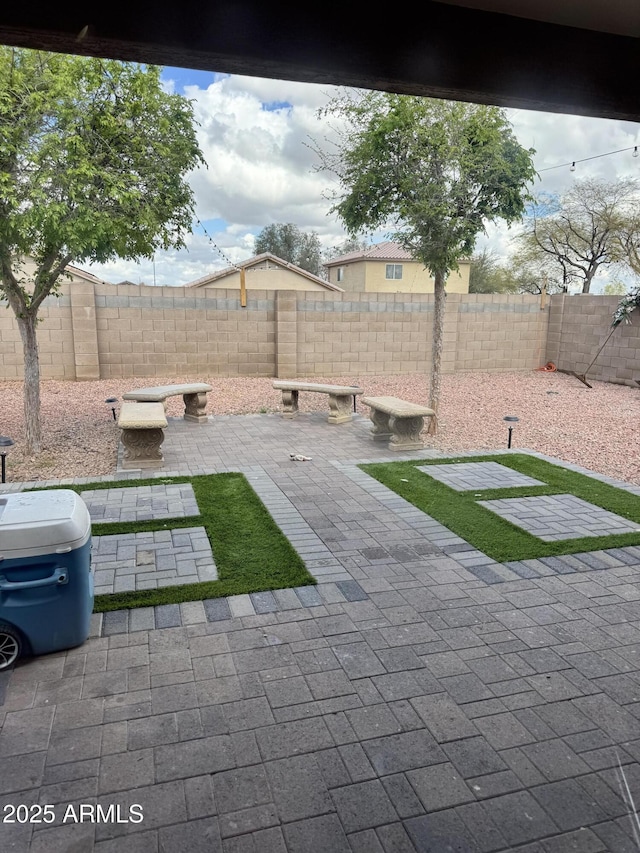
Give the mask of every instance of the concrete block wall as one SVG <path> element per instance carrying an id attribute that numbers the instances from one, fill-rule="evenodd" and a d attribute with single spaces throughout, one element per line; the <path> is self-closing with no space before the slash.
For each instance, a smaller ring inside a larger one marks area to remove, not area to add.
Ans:
<path id="1" fill-rule="evenodd" d="M 253 290 L 247 295 L 247 308 L 241 308 L 238 291 L 139 286 L 131 285 L 101 285 L 96 287 L 97 336 L 102 378 L 121 376 L 151 377 L 156 376 L 212 375 L 231 376 L 240 375 L 273 376 L 275 369 L 275 300 L 273 292 Z"/>
<path id="2" fill-rule="evenodd" d="M 295 291 L 281 290 L 276 292 L 275 332 L 276 350 L 274 375 L 282 379 L 292 379 L 298 375 L 297 370 L 298 359 L 297 348 L 298 333 L 297 328 L 297 300 Z"/>
<path id="3" fill-rule="evenodd" d="M 76 282 L 69 289 L 71 308 L 71 318 L 76 379 L 88 381 L 100 379 L 100 364 L 97 334 L 96 308 L 94 286 L 87 282 Z"/>
<path id="4" fill-rule="evenodd" d="M 428 372 L 431 364 L 433 294 L 331 292 L 250 290 L 245 309 L 240 306 L 239 292 L 234 289 L 200 289 L 81 283 L 64 283 L 61 298 L 50 297 L 43 305 L 38 333 L 43 377 L 75 380 L 120 377 L 148 377 L 277 376 L 281 378 L 350 376 L 354 379 L 369 374 Z M 447 298 L 442 369 L 446 374 L 458 370 L 527 370 L 543 365 L 547 359 L 547 329 L 550 315 L 556 330 L 563 325 L 556 306 L 542 311 L 536 296 L 450 294 Z M 22 347 L 16 321 L 8 309 L 0 317 L 0 379 L 22 379 Z"/>
<path id="5" fill-rule="evenodd" d="M 546 344 L 549 319 L 549 307 L 541 308 L 539 297 L 519 294 L 468 294 L 447 296 L 447 311 L 456 306 L 457 324 L 456 370 L 502 371 L 534 369 L 545 364 Z"/>
<path id="6" fill-rule="evenodd" d="M 560 368 L 560 352 L 562 345 L 562 330 L 565 301 L 568 297 L 564 294 L 558 294 L 551 297 L 549 305 L 549 315 L 545 363 L 550 361 Z"/>
<path id="7" fill-rule="evenodd" d="M 429 294 L 352 293 L 340 295 L 316 293 L 298 293 L 297 297 L 298 317 L 297 363 L 299 376 L 338 376 L 380 373 L 422 372 L 430 369 L 434 296 Z M 453 293 L 447 295 L 441 372 L 449 373 L 459 370 L 518 370 L 533 369 L 544 363 L 549 309 L 541 310 L 539 298 L 527 295 L 474 295 Z"/>
<path id="8" fill-rule="evenodd" d="M 297 372 L 299 376 L 357 376 L 364 374 L 414 372 L 426 370 L 430 360 L 433 314 L 433 296 L 425 294 L 346 293 L 340 294 L 307 292 L 297 294 Z"/>
<path id="9" fill-rule="evenodd" d="M 612 334 L 611 321 L 620 296 L 580 295 L 573 296 L 553 296 L 551 300 L 550 329 L 546 358 L 553 361 L 559 369 L 573 371 L 593 379 L 636 386 L 635 379 L 640 379 L 640 312 L 637 310 L 631 314 L 631 323 L 618 326 Z"/>
<path id="10" fill-rule="evenodd" d="M 38 315 L 40 321 L 37 327 L 37 335 L 41 375 L 43 379 L 76 380 L 76 367 L 74 353 L 74 342 L 69 284 L 62 284 L 60 295 L 47 297 L 41 305 Z M 24 373 L 23 344 L 12 309 L 4 302 L 0 302 L 0 378 L 8 380 L 22 380 Z"/>

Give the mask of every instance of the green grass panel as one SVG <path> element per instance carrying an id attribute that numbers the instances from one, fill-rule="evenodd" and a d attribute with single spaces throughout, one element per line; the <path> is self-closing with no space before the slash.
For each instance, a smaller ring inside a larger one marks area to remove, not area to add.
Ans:
<path id="1" fill-rule="evenodd" d="M 358 467 L 490 557 L 498 562 L 506 562 L 640 544 L 640 497 L 585 475 L 525 454 L 502 454 L 440 459 L 364 464 Z M 545 542 L 476 503 L 480 500 L 569 493 L 639 524 L 639 532 L 597 537 L 584 537 L 554 542 Z M 418 466 L 493 461 L 543 482 L 546 486 L 529 486 L 459 492 L 417 470 Z"/>
<path id="2" fill-rule="evenodd" d="M 312 584 L 317 582 L 306 568 L 303 561 L 278 526 L 243 474 L 232 472 L 212 475 L 89 483 L 55 488 L 70 488 L 77 492 L 176 483 L 191 483 L 200 511 L 200 516 L 115 523 L 97 523 L 92 525 L 92 535 L 98 536 L 203 526 L 207 532 L 218 571 L 219 580 L 210 582 L 164 587 L 158 589 L 95 596 L 94 612 L 181 602 Z"/>

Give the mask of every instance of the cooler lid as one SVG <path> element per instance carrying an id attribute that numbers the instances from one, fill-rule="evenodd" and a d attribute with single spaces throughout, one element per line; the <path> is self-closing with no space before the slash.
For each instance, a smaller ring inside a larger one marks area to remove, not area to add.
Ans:
<path id="1" fill-rule="evenodd" d="M 10 559 L 20 552 L 20 556 L 35 555 L 64 549 L 68 550 L 83 545 L 90 533 L 91 526 L 90 515 L 86 504 L 78 494 L 68 489 L 52 490 L 14 493 L 0 496 L 0 558 Z"/>

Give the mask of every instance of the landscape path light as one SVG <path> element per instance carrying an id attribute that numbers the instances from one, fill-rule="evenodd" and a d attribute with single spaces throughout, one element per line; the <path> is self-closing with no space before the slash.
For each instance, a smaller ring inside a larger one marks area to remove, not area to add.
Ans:
<path id="1" fill-rule="evenodd" d="M 114 422 L 117 418 L 115 405 L 118 401 L 118 397 L 110 397 L 105 400 L 105 402 L 110 409 L 112 413 L 113 418 Z"/>
<path id="2" fill-rule="evenodd" d="M 508 429 L 508 439 L 507 448 L 510 449 L 512 444 L 512 433 L 514 428 L 513 424 L 517 423 L 520 419 L 516 416 L 506 416 L 502 419 L 509 424 Z"/>
<path id="3" fill-rule="evenodd" d="M 0 436 L 0 459 L 1 471 L 0 475 L 2 484 L 6 483 L 6 456 L 10 447 L 14 444 L 14 440 L 7 436 Z"/>

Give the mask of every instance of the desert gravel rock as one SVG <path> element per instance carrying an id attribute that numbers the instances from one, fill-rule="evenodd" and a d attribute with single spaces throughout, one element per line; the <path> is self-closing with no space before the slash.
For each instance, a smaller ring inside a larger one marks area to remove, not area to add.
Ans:
<path id="1" fill-rule="evenodd" d="M 589 380 L 591 390 L 574 377 L 556 372 L 519 371 L 499 373 L 467 372 L 442 376 L 439 428 L 436 436 L 425 436 L 427 446 L 448 452 L 505 449 L 507 436 L 506 414 L 519 417 L 513 436 L 513 447 L 534 450 L 634 484 L 640 484 L 640 388 Z M 211 383 L 207 413 L 235 415 L 278 412 L 281 405 L 281 392 L 272 388 L 273 378 L 188 376 L 180 377 L 129 378 L 83 382 L 42 381 L 41 389 L 44 444 L 42 453 L 33 458 L 25 456 L 22 381 L 0 381 L 0 434 L 11 436 L 17 443 L 7 458 L 7 478 L 14 482 L 98 476 L 115 472 L 118 434 L 105 399 L 138 387 L 199 381 Z M 362 386 L 369 396 L 394 396 L 421 404 L 427 401 L 429 380 L 426 374 L 314 377 L 307 381 Z M 318 411 L 317 395 L 300 395 L 300 411 Z M 181 417 L 184 408 L 181 396 L 168 400 L 167 415 Z M 358 410 L 367 417 L 369 409 L 363 406 Z"/>

